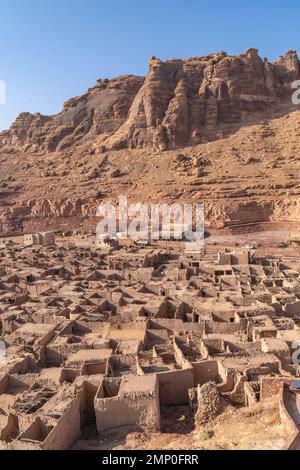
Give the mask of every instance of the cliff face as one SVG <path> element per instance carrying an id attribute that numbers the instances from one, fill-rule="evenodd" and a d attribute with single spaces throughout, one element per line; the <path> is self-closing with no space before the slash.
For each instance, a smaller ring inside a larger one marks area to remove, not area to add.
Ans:
<path id="1" fill-rule="evenodd" d="M 93 141 L 98 135 L 107 136 L 112 134 L 125 122 L 132 103 L 144 81 L 144 77 L 130 76 L 124 76 L 111 80 L 99 80 L 96 85 L 83 95 L 65 102 L 62 113 L 50 117 L 37 114 L 23 113 L 19 115 L 9 131 L 0 134 L 0 141 L 3 147 L 9 147 L 22 148 L 28 151 L 60 151 L 86 141 Z"/>
<path id="2" fill-rule="evenodd" d="M 171 60 L 163 62 L 153 57 L 149 63 L 149 72 L 146 78 L 133 76 L 124 76 L 111 80 L 101 80 L 83 96 L 72 99 L 65 103 L 63 111 L 52 117 L 22 113 L 8 132 L 0 134 L 1 146 L 13 146 L 32 151 L 60 151 L 86 141 L 97 144 L 105 149 L 143 148 L 148 147 L 158 151 L 199 144 L 215 138 L 227 131 L 225 127 L 236 122 L 242 124 L 250 117 L 271 109 L 280 103 L 291 98 L 291 83 L 300 77 L 299 61 L 296 52 L 290 50 L 273 64 L 260 58 L 256 49 L 249 49 L 246 53 L 238 56 L 229 56 L 223 52 L 204 57 L 196 57 L 185 60 Z"/>
<path id="3" fill-rule="evenodd" d="M 300 79 L 299 61 L 295 51 L 290 51 L 273 63 L 259 57 L 256 49 L 249 49 L 246 53 L 233 57 L 222 52 L 203 57 L 163 62 L 153 57 L 150 61 L 147 77 L 126 75 L 110 80 L 101 80 L 85 94 L 66 102 L 61 113 L 51 116 L 22 113 L 8 131 L 0 133 L 0 232 L 27 231 L 64 227 L 72 228 L 82 226 L 96 228 L 95 216 L 97 205 L 105 201 L 116 201 L 119 195 L 126 195 L 130 201 L 147 202 L 204 202 L 206 209 L 206 225 L 211 228 L 259 222 L 300 221 L 300 108 L 292 104 L 292 82 Z"/>
<path id="4" fill-rule="evenodd" d="M 249 49 L 246 53 L 236 57 L 230 57 L 223 53 L 213 54 L 207 57 L 192 58 L 187 60 L 174 60 L 163 62 L 154 58 L 150 60 L 150 70 L 141 89 L 133 102 L 128 118 L 121 128 L 107 140 L 107 147 L 119 148 L 128 147 L 135 148 L 151 146 L 156 150 L 164 150 L 202 143 L 216 136 L 224 124 L 242 123 L 252 115 L 268 110 L 279 102 L 291 97 L 291 83 L 299 77 L 299 62 L 295 51 L 290 51 L 273 64 L 259 57 L 256 49 Z"/>

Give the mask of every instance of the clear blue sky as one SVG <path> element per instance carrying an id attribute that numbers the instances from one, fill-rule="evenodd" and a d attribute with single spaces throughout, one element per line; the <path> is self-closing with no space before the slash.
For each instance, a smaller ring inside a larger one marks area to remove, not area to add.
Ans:
<path id="1" fill-rule="evenodd" d="M 300 51 L 299 36 L 300 13 L 299 0 L 217 0 L 211 1 L 191 0 L 0 0 L 0 44 L 1 48 L 0 79 L 5 81 L 7 89 L 7 105 L 0 105 L 0 129 L 7 128 L 20 112 L 24 111 L 54 114 L 61 109 L 64 100 L 80 94 L 95 83 L 98 78 L 108 78 L 127 73 L 144 75 L 147 71 L 147 59 L 153 55 L 163 59 L 201 55 L 222 50 L 230 54 L 242 53 L 249 47 L 260 48 L 260 54 L 273 60 L 290 48 Z"/>

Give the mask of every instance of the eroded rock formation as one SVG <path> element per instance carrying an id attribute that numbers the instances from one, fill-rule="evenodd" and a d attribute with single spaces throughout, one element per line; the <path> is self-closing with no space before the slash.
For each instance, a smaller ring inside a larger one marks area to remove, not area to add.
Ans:
<path id="1" fill-rule="evenodd" d="M 118 195 L 126 195 L 130 201 L 147 202 L 205 202 L 207 228 L 222 228 L 229 225 L 263 222 L 300 221 L 300 160 L 299 149 L 300 109 L 292 101 L 292 83 L 300 78 L 299 61 L 295 51 L 289 51 L 273 63 L 260 58 L 256 49 L 250 49 L 243 54 L 231 57 L 223 52 L 185 60 L 173 59 L 164 62 L 154 57 L 149 61 L 149 72 L 146 77 L 128 75 L 109 80 L 100 80 L 85 94 L 66 102 L 62 111 L 54 116 L 22 113 L 8 131 L 0 132 L 0 231 L 8 232 L 33 229 L 86 226 L 95 228 L 95 215 L 98 204 L 104 201 L 117 202 Z"/>
<path id="2" fill-rule="evenodd" d="M 85 94 L 79 97 L 71 99 L 64 103 L 63 111 L 55 116 L 43 116 L 38 113 L 34 115 L 27 113 L 21 113 L 8 132 L 0 133 L 1 146 L 14 146 L 29 151 L 39 150 L 44 151 L 61 151 L 78 143 L 87 140 L 93 140 L 99 135 L 106 136 L 116 131 L 126 120 L 132 102 L 144 81 L 144 77 L 130 76 L 123 76 L 110 80 L 99 80 L 96 85 Z"/>

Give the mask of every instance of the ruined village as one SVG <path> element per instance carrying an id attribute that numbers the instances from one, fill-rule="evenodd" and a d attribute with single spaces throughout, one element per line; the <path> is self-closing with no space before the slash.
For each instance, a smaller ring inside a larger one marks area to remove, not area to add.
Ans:
<path id="1" fill-rule="evenodd" d="M 3 238 L 0 250 L 0 329 L 3 358 L 0 367 L 0 448 L 19 450 L 60 450 L 89 448 L 90 440 L 104 443 L 111 449 L 114 433 L 122 429 L 125 436 L 133 432 L 137 436 L 163 435 L 168 429 L 168 417 L 172 416 L 174 428 L 179 435 L 190 436 L 194 429 L 206 434 L 201 446 L 206 449 L 215 421 L 230 411 L 236 417 L 250 409 L 258 421 L 265 414 L 276 411 L 280 438 L 274 445 L 286 449 L 300 449 L 300 407 L 300 351 L 300 251 L 297 242 L 281 247 L 223 247 L 207 244 L 200 252 L 190 252 L 171 242 L 164 247 L 137 244 L 126 240 L 102 241 L 89 234 L 57 234 L 49 232 Z"/>

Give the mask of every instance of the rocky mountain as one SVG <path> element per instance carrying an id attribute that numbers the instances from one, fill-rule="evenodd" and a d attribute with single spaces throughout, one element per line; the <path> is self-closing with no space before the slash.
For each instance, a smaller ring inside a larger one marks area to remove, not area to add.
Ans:
<path id="1" fill-rule="evenodd" d="M 97 136 L 108 136 L 117 131 L 127 118 L 130 108 L 135 97 L 144 82 L 144 77 L 123 76 L 112 80 L 99 80 L 94 88 L 89 89 L 87 93 L 79 97 L 71 99 L 65 103 L 62 112 L 54 116 L 43 116 L 39 113 L 35 114 L 25 113 L 20 114 L 8 132 L 0 133 L 0 140 L 4 147 L 10 146 L 23 149 L 27 151 L 60 151 L 89 139 L 93 139 Z"/>
<path id="2" fill-rule="evenodd" d="M 83 96 L 66 101 L 62 112 L 52 117 L 22 113 L 17 119 L 9 131 L 1 134 L 2 145 L 13 145 L 27 150 L 60 151 L 84 141 L 96 141 L 109 149 L 140 148 L 150 147 L 156 150 L 164 150 L 202 143 L 215 135 L 217 126 L 236 123 L 243 123 L 249 116 L 266 111 L 291 96 L 291 83 L 300 77 L 299 61 L 295 51 L 289 51 L 275 63 L 271 63 L 259 57 L 257 49 L 250 49 L 244 54 L 232 57 L 223 52 L 204 57 L 195 57 L 185 60 L 171 60 L 164 62 L 154 57 L 149 61 L 149 72 L 146 78 L 131 76 L 124 76 L 111 80 L 101 80 Z"/>
<path id="3" fill-rule="evenodd" d="M 100 80 L 82 96 L 67 101 L 59 114 L 52 116 L 22 113 L 8 131 L 0 132 L 0 229 L 4 232 L 94 223 L 94 215 L 99 201 L 114 200 L 120 194 L 128 195 L 129 199 L 143 201 L 205 201 L 208 226 L 220 227 L 227 223 L 292 220 L 298 217 L 298 196 L 300 184 L 298 180 L 300 129 L 299 107 L 292 103 L 292 83 L 300 77 L 299 61 L 296 52 L 291 50 L 274 62 L 260 58 L 256 49 L 249 49 L 245 54 L 230 56 L 223 52 L 184 60 L 174 59 L 163 62 L 153 56 L 149 63 L 149 72 L 146 77 L 126 75 L 110 80 Z"/>

